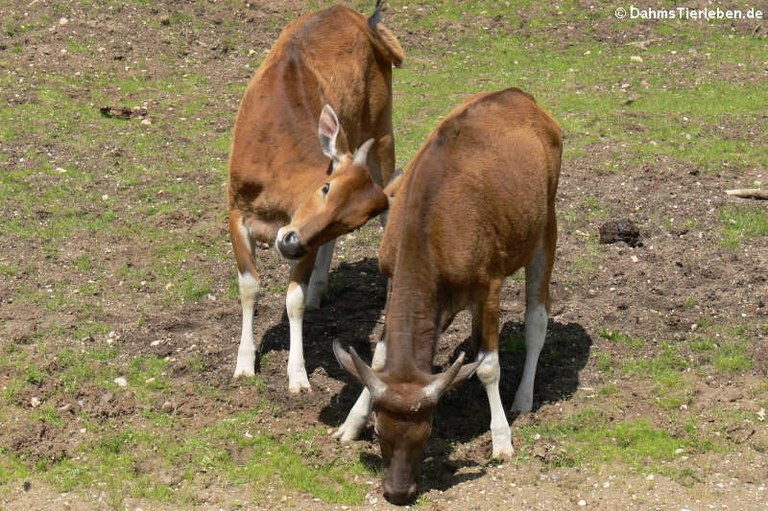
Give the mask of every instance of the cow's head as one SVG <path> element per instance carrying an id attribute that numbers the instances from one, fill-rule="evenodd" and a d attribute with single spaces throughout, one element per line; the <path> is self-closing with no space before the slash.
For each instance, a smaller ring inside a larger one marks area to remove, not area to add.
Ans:
<path id="1" fill-rule="evenodd" d="M 476 370 L 480 361 L 463 365 L 464 356 L 463 352 L 446 372 L 435 375 L 419 371 L 404 378 L 401 374 L 396 377 L 385 372 L 375 371 L 362 360 L 352 347 L 347 353 L 336 340 L 333 347 L 336 357 L 342 366 L 368 389 L 372 397 L 375 416 L 375 430 L 380 444 L 384 471 L 382 481 L 384 497 L 392 503 L 400 505 L 413 501 L 417 493 L 417 485 L 427 441 L 431 434 L 434 413 L 439 399 L 444 392 L 469 378 Z"/>
<path id="2" fill-rule="evenodd" d="M 330 174 L 308 193 L 293 216 L 290 224 L 279 229 L 276 240 L 276 246 L 281 255 L 288 259 L 300 259 L 312 248 L 317 247 L 363 225 L 372 217 L 388 209 L 388 199 L 381 187 L 373 179 L 367 165 L 368 154 L 375 139 L 370 139 L 359 147 L 354 155 L 343 149 L 343 134 L 336 114 L 329 105 L 325 105 L 319 118 L 318 133 L 322 150 L 332 160 Z"/>

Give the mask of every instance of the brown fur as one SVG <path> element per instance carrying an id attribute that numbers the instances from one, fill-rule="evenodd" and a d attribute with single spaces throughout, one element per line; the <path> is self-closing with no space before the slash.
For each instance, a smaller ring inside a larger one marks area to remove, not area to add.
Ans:
<path id="1" fill-rule="evenodd" d="M 403 52 L 393 35 L 380 24 L 373 31 L 364 16 L 346 7 L 334 6 L 299 18 L 288 25 L 248 85 L 237 115 L 229 163 L 229 181 L 228 196 L 231 229 L 236 230 L 242 222 L 253 238 L 271 244 L 279 228 L 288 223 L 297 211 L 328 178 L 330 163 L 317 142 L 317 120 L 324 104 L 330 104 L 337 112 L 342 128 L 340 146 L 349 154 L 369 138 L 375 138 L 374 156 L 369 159 L 370 175 L 379 186 L 385 183 L 394 171 L 394 144 L 391 121 L 391 66 L 401 64 Z M 239 236 L 232 235 L 239 269 L 258 275 L 250 254 L 250 247 L 240 246 Z"/>
<path id="2" fill-rule="evenodd" d="M 457 312 L 486 296 L 491 282 L 514 272 L 528 263 L 543 231 L 549 236 L 547 245 L 555 246 L 555 197 L 558 181 L 562 145 L 559 125 L 527 94 L 515 88 L 497 92 L 477 94 L 471 97 L 447 116 L 430 136 L 408 168 L 393 205 L 379 253 L 381 271 L 393 279 L 393 288 L 387 308 L 388 353 L 401 337 L 415 337 L 413 328 L 408 328 L 410 321 L 422 324 L 420 329 L 434 334 L 446 326 Z M 428 371 L 432 362 L 434 342 L 423 342 L 413 347 L 415 368 Z"/>

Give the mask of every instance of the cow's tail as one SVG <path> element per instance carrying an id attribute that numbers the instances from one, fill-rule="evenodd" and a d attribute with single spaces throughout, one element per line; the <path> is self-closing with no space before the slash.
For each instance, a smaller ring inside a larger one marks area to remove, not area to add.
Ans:
<path id="1" fill-rule="evenodd" d="M 381 21 L 382 14 L 382 10 L 385 0 L 377 0 L 374 11 L 368 19 L 368 24 L 374 44 L 381 52 L 389 57 L 395 67 L 401 67 L 404 59 L 404 52 L 398 40 Z"/>
<path id="2" fill-rule="evenodd" d="M 368 19 L 369 26 L 375 31 L 377 24 L 381 21 L 381 17 L 383 5 L 385 0 L 377 0 L 374 11 Z"/>

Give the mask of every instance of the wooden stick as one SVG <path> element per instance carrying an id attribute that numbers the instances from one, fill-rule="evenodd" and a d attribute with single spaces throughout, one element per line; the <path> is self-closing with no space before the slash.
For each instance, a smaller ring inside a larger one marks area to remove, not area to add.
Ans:
<path id="1" fill-rule="evenodd" d="M 768 200 L 768 190 L 758 189 L 755 188 L 751 189 L 738 189 L 726 190 L 726 193 L 731 196 L 734 196 L 742 198 L 748 198 L 762 200 Z"/>

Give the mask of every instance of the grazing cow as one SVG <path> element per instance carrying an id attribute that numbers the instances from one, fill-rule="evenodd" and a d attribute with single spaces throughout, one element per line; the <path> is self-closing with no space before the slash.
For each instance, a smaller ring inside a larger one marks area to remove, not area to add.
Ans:
<path id="1" fill-rule="evenodd" d="M 384 338 L 376 346 L 371 368 L 352 349 L 348 353 L 335 341 L 333 350 L 342 366 L 366 387 L 336 436 L 344 442 L 356 438 L 365 426 L 373 408 L 384 466 L 383 487 L 385 497 L 393 503 L 407 503 L 415 497 L 419 472 L 438 400 L 445 391 L 461 383 L 476 371 L 486 390 L 490 406 L 493 457 L 507 457 L 513 454 L 511 434 L 499 392 L 500 369 L 498 353 L 500 292 L 505 278 L 524 266 L 526 271 L 525 358 L 524 372 L 511 409 L 524 412 L 531 411 L 535 370 L 547 329 L 549 302 L 549 284 L 556 246 L 555 199 L 562 153 L 560 127 L 529 95 L 515 88 L 472 96 L 445 119 L 429 137 L 405 173 L 401 187 L 393 203 L 379 253 L 381 270 L 390 277 Z M 463 353 L 443 374 L 430 373 L 438 339 L 459 310 L 467 308 L 472 312 L 472 339 L 478 356 L 476 362 L 463 365 Z"/>
<path id="2" fill-rule="evenodd" d="M 355 230 L 389 206 L 381 186 L 394 172 L 394 143 L 391 116 L 392 106 L 391 67 L 400 65 L 404 55 L 396 38 L 379 22 L 383 0 L 378 0 L 373 14 L 368 18 L 346 7 L 334 6 L 300 17 L 286 27 L 248 85 L 237 115 L 229 163 L 229 228 L 239 274 L 239 287 L 243 316 L 242 331 L 234 377 L 255 375 L 255 349 L 252 321 L 260 282 L 253 252 L 256 241 L 274 243 L 281 255 L 292 263 L 286 301 L 290 330 L 290 349 L 287 372 L 291 393 L 310 389 L 303 356 L 302 327 L 305 306 L 317 307 L 326 286 L 336 236 Z"/>

